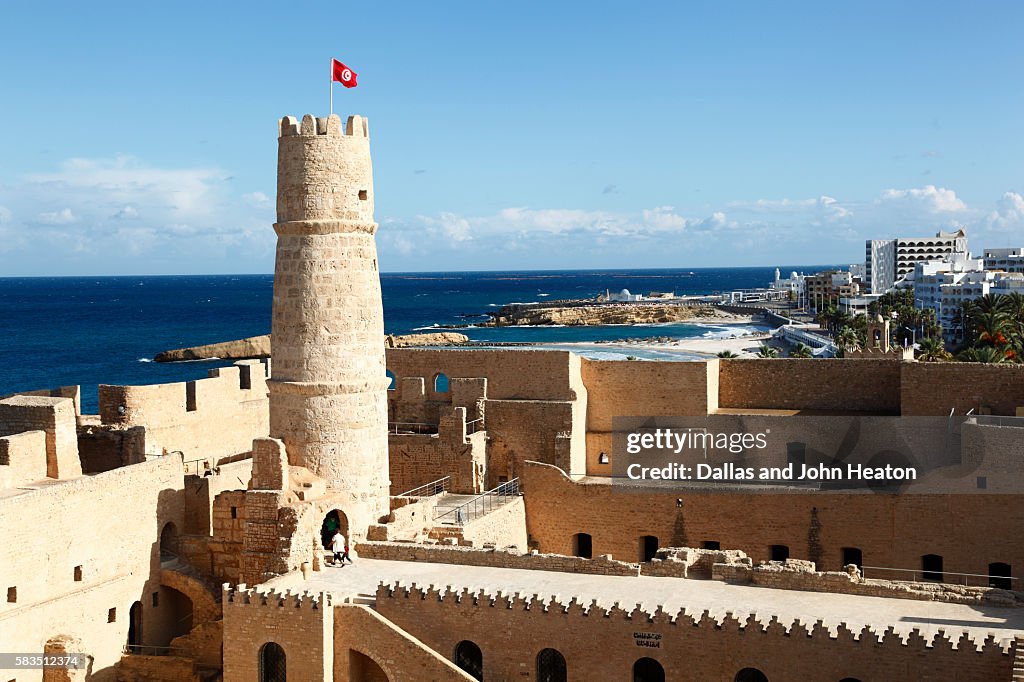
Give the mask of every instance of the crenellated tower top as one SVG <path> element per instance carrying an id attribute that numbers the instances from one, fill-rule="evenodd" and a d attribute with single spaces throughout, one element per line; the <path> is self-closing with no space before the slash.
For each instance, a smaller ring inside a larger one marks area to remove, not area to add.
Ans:
<path id="1" fill-rule="evenodd" d="M 338 115 L 317 118 L 307 113 L 300 121 L 290 115 L 279 120 L 278 215 L 276 228 L 279 234 L 284 230 L 295 232 L 316 232 L 326 229 L 333 231 L 363 231 L 373 234 L 377 227 L 373 220 L 374 204 L 368 126 L 368 120 L 358 115 L 349 116 L 344 126 Z M 319 226 L 288 223 L 307 223 L 311 221 L 342 221 L 348 225 Z"/>

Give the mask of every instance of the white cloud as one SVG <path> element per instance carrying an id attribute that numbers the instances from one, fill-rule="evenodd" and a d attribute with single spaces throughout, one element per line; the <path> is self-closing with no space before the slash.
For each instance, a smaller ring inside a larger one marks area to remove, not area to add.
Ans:
<path id="1" fill-rule="evenodd" d="M 111 217 L 112 218 L 120 220 L 128 220 L 136 218 L 139 216 L 137 209 L 130 205 L 125 205 L 116 211 Z"/>
<path id="2" fill-rule="evenodd" d="M 968 207 L 956 194 L 953 190 L 945 188 L 938 188 L 933 185 L 928 185 L 922 188 L 900 189 L 887 189 L 882 192 L 881 198 L 882 202 L 900 203 L 921 206 L 934 213 L 966 211 Z"/>
<path id="3" fill-rule="evenodd" d="M 24 255 L 15 262 L 10 259 L 0 267 L 0 274 L 54 272 L 136 272 L 255 271 L 271 269 L 274 239 L 269 196 L 256 192 L 244 197 L 233 192 L 224 171 L 215 167 L 161 168 L 127 155 L 108 158 L 68 159 L 49 171 L 29 175 L 4 186 L 4 202 L 10 209 L 0 215 L 10 225 L 3 227 L 6 251 Z M 14 239 L 19 234 L 30 234 L 32 239 Z M 53 207 L 54 197 L 60 197 L 61 205 Z"/>
<path id="4" fill-rule="evenodd" d="M 1008 191 L 1003 194 L 996 204 L 995 210 L 991 211 L 982 222 L 982 227 L 998 232 L 1017 230 L 1024 230 L 1024 196 L 1018 193 Z"/>
<path id="5" fill-rule="evenodd" d="M 70 208 L 64 208 L 59 211 L 53 212 L 44 212 L 37 215 L 35 222 L 44 225 L 53 225 L 51 226 L 71 224 L 77 220 Z"/>
<path id="6" fill-rule="evenodd" d="M 272 207 L 273 203 L 272 199 L 262 192 L 258 191 L 246 194 L 241 197 L 250 205 L 259 209 L 268 209 Z"/>

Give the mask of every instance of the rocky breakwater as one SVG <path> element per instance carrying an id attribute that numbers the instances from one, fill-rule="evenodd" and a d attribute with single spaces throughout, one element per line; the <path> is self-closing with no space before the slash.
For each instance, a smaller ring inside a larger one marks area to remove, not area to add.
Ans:
<path id="1" fill-rule="evenodd" d="M 577 326 L 645 324 L 678 322 L 691 320 L 710 321 L 721 320 L 735 321 L 736 316 L 709 306 L 666 303 L 593 303 L 589 304 L 553 304 L 549 305 L 515 304 L 505 306 L 491 316 L 490 320 L 480 323 L 479 326 L 496 327 L 526 325 L 554 325 Z"/>
<path id="2" fill-rule="evenodd" d="M 169 362 L 195 360 L 220 359 L 232 360 L 265 358 L 271 356 L 271 339 L 269 334 L 238 340 L 165 351 L 156 355 L 154 360 L 158 362 Z M 468 337 L 462 334 L 451 332 L 400 335 L 389 335 L 385 337 L 385 348 L 400 348 L 430 346 L 452 346 L 465 344 L 469 341 Z"/>

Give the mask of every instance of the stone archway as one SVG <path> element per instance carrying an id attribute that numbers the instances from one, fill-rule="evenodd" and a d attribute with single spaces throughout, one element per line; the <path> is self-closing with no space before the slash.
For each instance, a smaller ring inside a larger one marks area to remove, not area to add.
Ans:
<path id="1" fill-rule="evenodd" d="M 358 680 L 361 682 L 389 682 L 389 678 L 387 674 L 379 664 L 371 657 L 357 650 L 349 649 L 349 680 Z"/>
<path id="2" fill-rule="evenodd" d="M 324 517 L 320 530 L 321 544 L 325 549 L 329 548 L 331 539 L 336 531 L 340 531 L 347 541 L 351 542 L 349 522 L 347 515 L 339 509 L 333 507 Z"/>

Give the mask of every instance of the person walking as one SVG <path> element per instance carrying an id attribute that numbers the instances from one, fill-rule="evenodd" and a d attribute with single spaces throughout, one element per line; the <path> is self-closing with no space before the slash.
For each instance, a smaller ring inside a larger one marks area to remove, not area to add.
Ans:
<path id="1" fill-rule="evenodd" d="M 333 558 L 335 565 L 343 566 L 346 560 L 350 563 L 354 563 L 349 556 L 349 548 L 345 536 L 339 531 L 336 532 L 331 541 L 331 546 L 333 553 Z"/>

